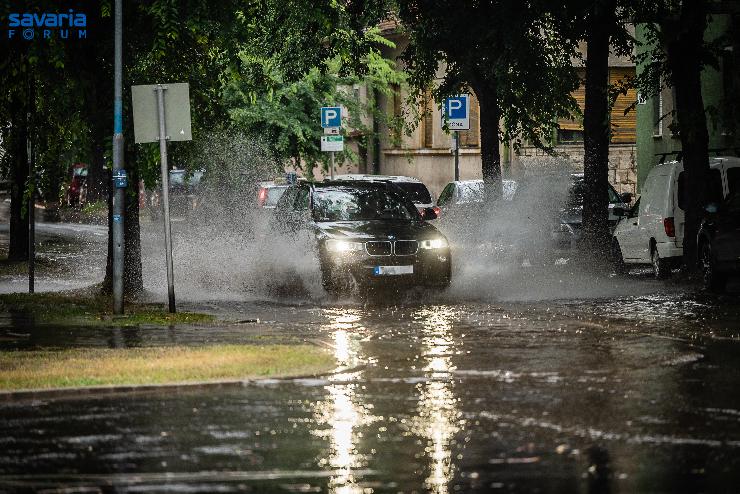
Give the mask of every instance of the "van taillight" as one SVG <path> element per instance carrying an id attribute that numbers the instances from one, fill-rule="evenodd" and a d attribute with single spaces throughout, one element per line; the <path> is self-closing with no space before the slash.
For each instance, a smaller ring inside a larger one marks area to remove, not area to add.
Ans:
<path id="1" fill-rule="evenodd" d="M 664 228 L 665 232 L 668 237 L 675 237 L 675 229 L 674 218 L 672 217 L 668 217 L 663 219 Z"/>
<path id="2" fill-rule="evenodd" d="M 259 192 L 258 193 L 258 205 L 260 206 L 264 206 L 266 202 L 267 198 L 268 192 L 266 188 L 260 188 Z"/>

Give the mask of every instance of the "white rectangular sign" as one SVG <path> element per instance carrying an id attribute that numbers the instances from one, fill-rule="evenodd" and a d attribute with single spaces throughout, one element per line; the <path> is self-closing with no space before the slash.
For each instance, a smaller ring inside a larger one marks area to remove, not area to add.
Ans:
<path id="1" fill-rule="evenodd" d="M 344 143 L 343 136 L 327 135 L 329 136 L 321 136 L 321 151 L 330 152 L 339 152 L 343 151 L 343 145 Z"/>
<path id="2" fill-rule="evenodd" d="M 189 83 L 170 83 L 162 85 L 166 88 L 164 92 L 164 104 L 167 139 L 171 141 L 183 141 L 192 140 L 189 89 Z M 159 138 L 159 121 L 156 89 L 157 85 L 139 85 L 132 87 L 132 102 L 134 126 L 134 139 L 136 143 L 158 142 Z"/>

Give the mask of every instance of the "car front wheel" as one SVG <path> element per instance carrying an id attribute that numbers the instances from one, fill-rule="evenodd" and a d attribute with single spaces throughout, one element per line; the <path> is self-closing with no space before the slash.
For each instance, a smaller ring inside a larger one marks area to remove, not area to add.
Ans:
<path id="1" fill-rule="evenodd" d="M 659 279 L 664 279 L 670 276 L 671 272 L 670 265 L 668 261 L 660 257 L 657 247 L 653 247 L 651 257 L 654 276 Z"/>
<path id="2" fill-rule="evenodd" d="M 615 237 L 612 242 L 612 252 L 611 254 L 613 267 L 616 274 L 619 275 L 624 275 L 628 274 L 629 270 L 625 263 L 618 240 Z"/>
<path id="3" fill-rule="evenodd" d="M 704 286 L 709 290 L 715 292 L 720 292 L 724 291 L 726 283 L 726 278 L 715 270 L 712 262 L 711 247 L 708 242 L 703 242 L 700 247 L 700 259 L 703 277 Z"/>

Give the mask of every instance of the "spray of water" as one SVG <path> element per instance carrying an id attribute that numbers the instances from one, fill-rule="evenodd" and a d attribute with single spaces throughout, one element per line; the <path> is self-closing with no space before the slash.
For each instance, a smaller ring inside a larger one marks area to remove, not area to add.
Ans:
<path id="1" fill-rule="evenodd" d="M 173 198 L 173 260 L 177 295 L 182 300 L 299 298 L 323 295 L 314 243 L 306 234 L 295 236 L 284 235 L 270 210 L 256 207 L 258 183 L 279 177 L 282 168 L 269 151 L 269 146 L 262 140 L 234 132 L 209 135 L 195 155 L 204 172 L 201 183 L 191 191 L 190 198 Z M 166 293 L 166 271 L 162 222 L 156 210 L 149 212 L 153 220 L 142 228 L 142 254 L 146 288 L 156 293 Z"/>
<path id="2" fill-rule="evenodd" d="M 175 210 L 173 225 L 174 264 L 178 297 L 183 300 L 210 300 L 215 299 L 305 301 L 325 300 L 314 239 L 308 231 L 286 236 L 272 212 L 255 206 L 257 184 L 280 173 L 281 167 L 272 160 L 268 145 L 256 139 L 233 134 L 211 137 L 201 151 L 204 173 L 199 205 L 196 209 Z M 470 301 L 533 300 L 573 297 L 601 297 L 634 293 L 631 282 L 592 273 L 577 261 L 577 251 L 564 250 L 553 239 L 553 231 L 557 231 L 561 212 L 567 204 L 573 171 L 571 163 L 549 160 L 546 167 L 531 166 L 519 179 L 517 191 L 512 200 L 502 200 L 493 205 L 477 204 L 457 211 L 449 210 L 435 223 L 449 238 L 453 251 L 453 283 L 446 293 L 427 292 L 421 298 L 416 291 L 412 299 L 435 301 L 446 299 Z M 157 220 L 142 228 L 143 262 L 147 289 L 162 294 L 167 293 L 161 221 Z"/>

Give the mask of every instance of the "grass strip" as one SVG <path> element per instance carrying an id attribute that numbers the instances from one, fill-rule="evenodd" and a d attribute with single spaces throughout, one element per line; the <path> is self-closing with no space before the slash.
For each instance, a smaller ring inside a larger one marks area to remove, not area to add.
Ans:
<path id="1" fill-rule="evenodd" d="M 13 351 L 0 353 L 0 390 L 41 389 L 110 385 L 143 385 L 244 379 L 270 377 L 280 377 L 315 374 L 327 371 L 334 367 L 334 361 L 330 354 L 324 350 L 310 345 L 272 345 L 262 346 L 240 345 L 216 345 L 204 347 L 160 347 L 117 349 L 92 348 L 45 351 Z"/>
<path id="2" fill-rule="evenodd" d="M 63 325 L 119 326 L 149 324 L 153 325 L 196 324 L 211 322 L 215 320 L 214 316 L 206 314 L 182 312 L 171 314 L 165 311 L 163 305 L 155 304 L 127 303 L 125 316 L 112 316 L 111 298 L 98 295 L 80 294 L 65 292 L 48 292 L 32 294 L 24 293 L 0 294 L 0 313 L 24 313 L 32 316 L 36 323 Z"/>

